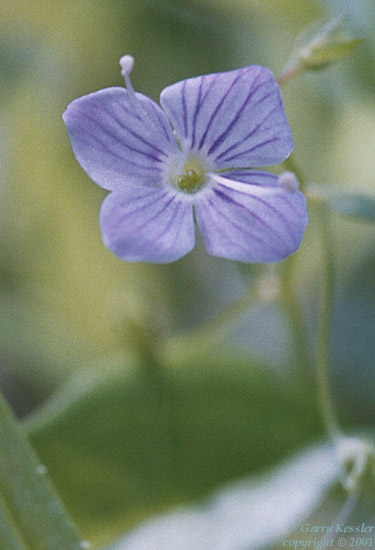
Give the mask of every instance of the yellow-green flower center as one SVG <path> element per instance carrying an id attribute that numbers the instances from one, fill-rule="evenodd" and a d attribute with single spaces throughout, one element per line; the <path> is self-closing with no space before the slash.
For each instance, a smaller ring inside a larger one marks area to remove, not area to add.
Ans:
<path id="1" fill-rule="evenodd" d="M 206 169 L 202 162 L 195 158 L 191 156 L 185 163 L 183 167 L 184 172 L 176 177 L 176 185 L 182 192 L 193 194 L 200 190 L 203 186 L 206 180 Z"/>

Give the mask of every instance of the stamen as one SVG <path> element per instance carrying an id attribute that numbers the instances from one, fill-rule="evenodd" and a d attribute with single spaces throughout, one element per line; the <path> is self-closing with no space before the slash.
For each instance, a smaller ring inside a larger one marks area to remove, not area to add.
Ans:
<path id="1" fill-rule="evenodd" d="M 278 178 L 278 185 L 282 187 L 286 190 L 293 193 L 297 191 L 299 187 L 299 184 L 296 176 L 293 172 L 287 171 L 283 171 Z"/>
<path id="2" fill-rule="evenodd" d="M 189 169 L 187 172 L 178 176 L 176 182 L 178 188 L 182 191 L 188 193 L 194 193 L 198 191 L 202 187 L 203 183 L 203 179 L 194 169 Z"/>
<path id="3" fill-rule="evenodd" d="M 121 67 L 121 73 L 124 78 L 126 87 L 128 91 L 129 95 L 135 99 L 135 93 L 129 76 L 133 68 L 134 64 L 134 59 L 133 57 L 129 55 L 125 55 L 120 59 L 119 63 Z"/>

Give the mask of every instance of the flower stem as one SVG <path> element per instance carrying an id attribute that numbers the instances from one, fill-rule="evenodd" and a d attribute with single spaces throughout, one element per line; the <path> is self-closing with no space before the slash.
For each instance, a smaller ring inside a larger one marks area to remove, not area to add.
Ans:
<path id="1" fill-rule="evenodd" d="M 330 437 L 336 441 L 341 434 L 331 398 L 329 378 L 330 350 L 330 332 L 332 321 L 334 289 L 334 258 L 332 238 L 332 234 L 329 211 L 325 203 L 321 202 L 319 205 L 319 217 L 322 247 L 322 293 L 316 358 L 318 389 L 318 396 L 322 420 Z"/>
<path id="2" fill-rule="evenodd" d="M 301 67 L 297 62 L 288 64 L 283 70 L 279 77 L 278 77 L 277 81 L 280 87 L 284 85 L 296 76 L 301 72 Z"/>
<path id="3" fill-rule="evenodd" d="M 283 264 L 281 274 L 282 296 L 284 307 L 288 315 L 289 321 L 293 329 L 295 350 L 295 355 L 299 365 L 304 367 L 304 379 L 308 379 L 307 374 L 311 372 L 311 368 L 312 360 L 309 348 L 309 340 L 301 307 L 295 293 L 293 286 L 293 275 L 295 270 L 297 254 L 295 253 L 287 258 Z M 306 184 L 306 178 L 302 171 L 294 160 L 292 155 L 283 162 L 284 167 L 295 174 L 299 182 L 300 189 L 303 190 Z"/>
<path id="4" fill-rule="evenodd" d="M 0 520 L 1 525 L 0 534 L 0 547 L 9 550 L 55 550 L 59 548 L 66 550 L 81 550 L 88 547 L 86 542 L 82 541 L 72 521 L 69 517 L 46 474 L 46 468 L 42 466 L 0 391 Z"/>
<path id="5" fill-rule="evenodd" d="M 311 366 L 312 360 L 309 347 L 309 340 L 303 315 L 300 304 L 295 293 L 293 286 L 293 275 L 295 270 L 296 258 L 296 254 L 292 254 L 283 264 L 281 272 L 281 299 L 288 317 L 289 322 L 293 330 L 294 346 L 294 354 L 296 358 L 297 367 L 302 368 L 302 377 L 306 382 L 310 381 L 309 376 L 311 373 Z"/>
<path id="6" fill-rule="evenodd" d="M 332 402 L 329 379 L 330 357 L 330 336 L 332 321 L 334 286 L 334 251 L 329 211 L 324 201 L 317 201 L 321 236 L 322 266 L 322 294 L 317 344 L 316 357 L 316 372 L 318 388 L 318 396 L 319 408 L 324 427 L 331 438 L 336 442 L 341 433 Z M 284 163 L 285 167 L 295 173 L 300 183 L 301 191 L 306 185 L 306 178 L 291 156 Z M 291 291 L 284 277 L 284 292 L 288 295 L 287 304 L 293 317 L 300 316 L 299 309 Z M 296 334 L 296 341 L 302 345 L 302 339 L 306 341 L 304 336 L 301 332 Z M 294 323 L 300 332 L 302 319 Z"/>
<path id="7" fill-rule="evenodd" d="M 334 271 L 333 246 L 331 238 L 330 215 L 327 207 L 323 202 L 319 202 L 319 217 L 321 229 L 322 241 L 322 257 L 323 263 L 322 296 L 318 335 L 316 359 L 319 409 L 321 413 L 322 420 L 329 436 L 336 442 L 341 435 L 341 431 L 335 414 L 330 392 L 329 375 L 330 356 L 329 352 L 330 342 L 330 332 L 332 320 L 334 284 Z M 278 80 L 279 85 L 282 86 L 294 77 L 300 72 L 300 66 L 297 64 L 291 64 L 285 68 Z M 291 156 L 283 162 L 285 167 L 296 174 L 300 184 L 301 191 L 305 189 L 306 179 Z"/>

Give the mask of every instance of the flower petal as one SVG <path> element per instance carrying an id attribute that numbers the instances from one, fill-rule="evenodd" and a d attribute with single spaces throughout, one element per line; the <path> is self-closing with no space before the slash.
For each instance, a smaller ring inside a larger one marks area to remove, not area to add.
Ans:
<path id="1" fill-rule="evenodd" d="M 264 166 L 281 162 L 290 155 L 294 145 L 289 126 L 285 116 L 278 86 L 269 70 L 259 66 L 250 66 L 233 71 L 202 76 L 185 80 L 166 88 L 161 95 L 161 104 L 181 141 L 184 149 L 202 149 L 213 161 L 217 168 L 234 167 Z"/>
<path id="2" fill-rule="evenodd" d="M 209 254 L 245 262 L 275 262 L 280 261 L 297 250 L 301 242 L 307 222 L 306 200 L 300 191 L 290 192 L 277 185 L 277 177 L 270 173 L 264 176 L 265 185 L 259 185 L 259 175 L 254 174 L 254 184 L 240 182 L 216 175 L 211 175 L 211 190 L 200 197 L 196 204 L 196 218 Z"/>
<path id="3" fill-rule="evenodd" d="M 122 88 L 108 88 L 82 97 L 72 102 L 65 112 L 63 118 L 68 130 L 75 156 L 82 167 L 97 184 L 109 190 L 120 190 L 129 182 L 138 183 L 142 185 L 153 185 L 161 180 L 163 163 L 170 153 L 175 154 L 178 150 L 177 144 L 164 113 L 152 100 L 140 94 L 135 94 L 137 100 Z"/>
<path id="4" fill-rule="evenodd" d="M 148 187 L 131 185 L 120 192 L 109 193 L 102 206 L 100 216 L 100 222 L 104 244 L 121 259 L 134 262 L 139 261 L 158 263 L 167 263 L 175 261 L 185 255 L 195 246 L 195 235 L 192 206 L 191 202 L 185 201 L 177 194 L 165 188 L 159 187 L 152 189 Z"/>

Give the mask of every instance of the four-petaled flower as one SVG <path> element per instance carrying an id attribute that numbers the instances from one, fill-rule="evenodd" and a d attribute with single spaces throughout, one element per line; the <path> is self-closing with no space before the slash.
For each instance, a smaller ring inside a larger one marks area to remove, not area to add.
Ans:
<path id="1" fill-rule="evenodd" d="M 161 108 L 148 97 L 134 92 L 129 77 L 134 58 L 125 55 L 120 62 L 128 89 L 113 87 L 89 94 L 72 102 L 64 114 L 74 153 L 81 166 L 98 185 L 110 191 L 101 208 L 100 222 L 104 244 L 122 260 L 161 263 L 173 262 L 191 251 L 195 243 L 195 220 L 199 228 L 209 254 L 245 262 L 278 262 L 294 252 L 300 244 L 307 222 L 306 202 L 292 173 L 284 173 L 279 177 L 253 168 L 279 163 L 289 156 L 293 148 L 293 139 L 284 113 L 278 85 L 268 69 L 258 66 L 249 66 L 237 70 L 188 79 L 168 87 L 161 93 Z"/>

